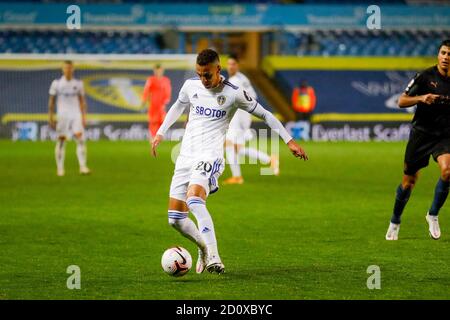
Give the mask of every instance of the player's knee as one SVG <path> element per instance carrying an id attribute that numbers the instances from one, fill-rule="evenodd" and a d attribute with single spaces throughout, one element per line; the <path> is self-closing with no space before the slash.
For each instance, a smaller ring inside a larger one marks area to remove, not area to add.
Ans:
<path id="1" fill-rule="evenodd" d="M 402 183 L 403 190 L 404 189 L 413 189 L 417 181 L 418 177 L 417 173 L 416 175 L 410 176 L 408 175 L 404 176 Z"/>
<path id="2" fill-rule="evenodd" d="M 189 187 L 186 195 L 187 199 L 186 200 L 190 199 L 188 198 L 195 197 L 200 198 L 200 200 L 205 201 L 202 199 L 206 199 L 207 194 L 204 186 L 198 185 L 199 184 L 194 184 Z"/>
<path id="3" fill-rule="evenodd" d="M 412 180 L 407 180 L 409 181 L 404 182 L 402 186 L 403 186 L 403 189 L 413 189 L 415 187 L 416 181 Z"/>
<path id="4" fill-rule="evenodd" d="M 75 131 L 73 135 L 75 139 L 80 140 L 84 140 L 84 135 L 83 131 L 77 131 L 76 133 Z"/>
<path id="5" fill-rule="evenodd" d="M 84 147 L 85 145 L 86 144 L 84 139 L 82 138 L 76 138 L 76 142 L 77 146 Z"/>
<path id="6" fill-rule="evenodd" d="M 233 146 L 233 145 L 232 141 L 231 141 L 227 139 L 226 139 L 225 143 L 225 147 L 228 147 Z"/>
<path id="7" fill-rule="evenodd" d="M 407 182 L 402 185 L 402 186 L 404 190 L 411 189 L 413 189 L 415 187 L 415 183 L 409 182 Z"/>
<path id="8" fill-rule="evenodd" d="M 446 181 L 450 181 L 450 166 L 446 166 L 443 168 L 441 168 L 441 176 L 442 180 Z"/>

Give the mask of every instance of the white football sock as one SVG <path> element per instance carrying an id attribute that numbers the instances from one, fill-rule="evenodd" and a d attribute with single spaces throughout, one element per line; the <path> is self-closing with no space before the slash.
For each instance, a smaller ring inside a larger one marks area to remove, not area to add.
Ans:
<path id="1" fill-rule="evenodd" d="M 218 256 L 217 242 L 213 223 L 212 219 L 206 207 L 205 202 L 201 197 L 192 196 L 188 198 L 186 202 L 190 210 L 196 218 L 198 224 L 198 228 L 205 243 L 208 249 L 208 254 L 211 256 Z"/>
<path id="2" fill-rule="evenodd" d="M 182 234 L 184 236 L 196 244 L 199 248 L 205 248 L 205 244 L 201 235 L 195 224 L 188 216 L 188 212 L 182 212 L 174 210 L 169 210 L 168 212 L 169 220 L 169 224 Z"/>
<path id="3" fill-rule="evenodd" d="M 65 140 L 62 140 L 58 139 L 55 148 L 55 157 L 58 171 L 64 170 L 65 149 Z"/>
<path id="4" fill-rule="evenodd" d="M 86 152 L 87 154 L 85 140 L 83 139 L 76 139 L 76 145 L 77 143 L 76 152 L 80 168 L 82 168 L 86 167 Z"/>
<path id="5" fill-rule="evenodd" d="M 232 174 L 233 177 L 240 177 L 241 175 L 241 169 L 240 167 L 238 155 L 236 154 L 234 145 L 232 145 L 226 147 L 226 155 Z"/>
<path id="6" fill-rule="evenodd" d="M 254 159 L 259 160 L 264 164 L 269 164 L 271 159 L 269 155 L 261 151 L 254 148 L 243 148 L 243 147 L 239 149 L 239 155 L 246 156 L 247 156 Z"/>

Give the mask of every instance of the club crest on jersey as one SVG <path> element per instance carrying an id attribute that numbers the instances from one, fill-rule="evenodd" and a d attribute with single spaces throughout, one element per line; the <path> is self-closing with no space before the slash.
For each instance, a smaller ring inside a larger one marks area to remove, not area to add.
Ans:
<path id="1" fill-rule="evenodd" d="M 220 106 L 221 106 L 225 103 L 226 99 L 226 97 L 222 95 L 221 95 L 217 97 L 217 101 L 219 105 Z"/>

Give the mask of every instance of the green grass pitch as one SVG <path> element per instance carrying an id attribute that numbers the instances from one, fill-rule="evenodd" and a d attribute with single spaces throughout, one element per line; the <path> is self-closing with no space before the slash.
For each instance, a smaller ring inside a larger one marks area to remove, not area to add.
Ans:
<path id="1" fill-rule="evenodd" d="M 389 242 L 384 240 L 390 217 L 396 188 L 401 180 L 404 143 L 304 143 L 310 159 L 307 163 L 295 158 L 280 144 L 281 172 L 280 177 L 260 176 L 258 165 L 246 165 L 242 167 L 246 182 L 241 186 L 221 186 L 220 191 L 209 198 L 207 203 L 214 220 L 220 251 L 227 273 L 220 276 L 205 273 L 197 276 L 194 269 L 182 278 L 172 278 L 163 273 L 159 262 L 165 249 L 173 245 L 185 246 L 191 253 L 195 264 L 196 252 L 195 246 L 171 228 L 167 222 L 168 191 L 174 165 L 170 160 L 170 153 L 175 143 L 165 142 L 160 146 L 158 158 L 151 158 L 147 142 L 88 142 L 88 163 L 94 173 L 88 177 L 78 175 L 74 141 L 67 144 L 66 153 L 66 177 L 57 177 L 53 158 L 54 144 L 50 142 L 12 142 L 2 140 L 0 147 L 0 299 L 450 299 L 450 211 L 448 203 L 442 208 L 440 218 L 442 237 L 439 241 L 430 240 L 424 215 L 431 203 L 439 171 L 434 161 L 424 170 L 405 211 L 399 241 Z M 66 286 L 68 265 L 78 265 L 81 270 L 81 290 L 69 290 Z M 381 272 L 381 289 L 369 290 L 366 285 L 369 265 L 379 265 Z M 227 167 L 221 179 L 231 175 Z"/>

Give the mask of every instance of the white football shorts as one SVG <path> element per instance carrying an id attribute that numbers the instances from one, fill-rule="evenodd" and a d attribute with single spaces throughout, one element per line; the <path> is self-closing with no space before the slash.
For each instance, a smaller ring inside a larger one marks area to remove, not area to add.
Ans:
<path id="1" fill-rule="evenodd" d="M 72 136 L 72 134 L 79 133 L 83 133 L 84 131 L 81 115 L 79 116 L 68 116 L 58 115 L 57 120 L 56 130 L 58 137 L 64 136 L 64 137 L 68 138 Z"/>
<path id="2" fill-rule="evenodd" d="M 180 155 L 177 160 L 170 188 L 170 197 L 183 201 L 186 201 L 186 195 L 189 186 L 194 184 L 201 185 L 205 190 L 207 195 L 211 194 L 217 191 L 219 187 L 218 180 L 224 169 L 224 158 L 207 158 L 200 157 L 195 159 Z"/>

